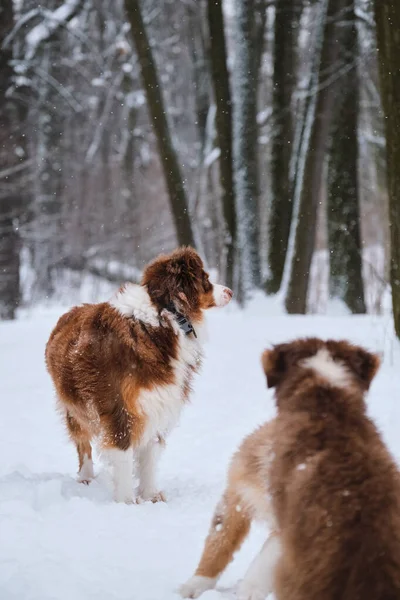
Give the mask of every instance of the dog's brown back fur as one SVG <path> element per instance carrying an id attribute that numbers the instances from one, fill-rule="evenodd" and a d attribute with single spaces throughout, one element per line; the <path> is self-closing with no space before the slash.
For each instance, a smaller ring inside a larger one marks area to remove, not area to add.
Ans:
<path id="1" fill-rule="evenodd" d="M 90 438 L 101 431 L 105 433 L 104 441 L 125 450 L 141 435 L 144 422 L 135 404 L 141 389 L 157 385 L 166 385 L 173 382 L 171 359 L 176 358 L 177 341 L 170 327 L 145 327 L 138 321 L 121 317 L 115 310 L 106 303 L 74 308 L 60 319 L 50 337 L 46 352 L 46 362 L 56 388 L 58 397 L 66 406 L 71 417 L 68 424 L 85 423 Z M 95 407 L 95 419 L 90 416 L 90 406 Z"/>
<path id="2" fill-rule="evenodd" d="M 374 425 L 367 415 L 363 396 L 380 364 L 376 356 L 344 342 L 324 342 L 314 339 L 278 346 L 264 354 L 263 365 L 270 385 L 276 385 L 278 415 L 275 424 L 273 449 L 275 456 L 271 464 L 270 489 L 281 538 L 282 555 L 276 571 L 276 595 L 279 600 L 397 600 L 400 596 L 400 482 L 398 470 Z M 301 361 L 325 346 L 335 360 L 339 360 L 351 372 L 352 384 L 345 387 L 334 387 L 311 369 L 302 368 Z"/>

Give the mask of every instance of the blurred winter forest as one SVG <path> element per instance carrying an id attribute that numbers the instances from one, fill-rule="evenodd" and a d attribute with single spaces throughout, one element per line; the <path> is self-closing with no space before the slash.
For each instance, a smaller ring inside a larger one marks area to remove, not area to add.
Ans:
<path id="1" fill-rule="evenodd" d="M 233 287 L 242 303 L 255 288 L 281 296 L 289 313 L 324 312 L 329 300 L 337 300 L 352 313 L 381 313 L 393 289 L 394 314 L 400 330 L 400 252 L 398 245 L 400 189 L 396 174 L 396 153 L 400 153 L 400 10 L 398 0 L 335 0 L 41 0 L 0 0 L 0 317 L 13 319 L 19 306 L 30 306 L 77 291 L 83 282 L 137 280 L 145 262 L 181 243 L 197 246 L 221 281 Z"/>

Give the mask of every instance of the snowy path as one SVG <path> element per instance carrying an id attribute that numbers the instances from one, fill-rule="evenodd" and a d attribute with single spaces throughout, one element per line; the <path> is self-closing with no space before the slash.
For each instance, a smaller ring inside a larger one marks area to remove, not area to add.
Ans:
<path id="1" fill-rule="evenodd" d="M 243 436 L 274 413 L 272 393 L 266 389 L 259 363 L 261 350 L 269 343 L 304 335 L 345 337 L 385 353 L 385 363 L 372 388 L 369 400 L 370 412 L 377 420 L 394 454 L 400 458 L 400 353 L 387 320 L 375 318 L 341 318 L 268 316 L 269 303 L 256 305 L 251 312 L 215 312 L 209 319 L 210 339 L 203 371 L 196 381 L 192 405 L 186 408 L 179 427 L 172 434 L 160 469 L 160 482 L 168 497 L 168 504 L 129 506 L 112 504 L 106 475 L 97 461 L 98 480 L 88 488 L 75 482 L 76 459 L 74 451 L 54 410 L 54 397 L 50 381 L 45 371 L 43 356 L 46 339 L 56 319 L 55 314 L 0 325 L 0 600 L 178 600 L 174 590 L 191 574 L 197 562 L 213 509 L 222 489 L 228 460 Z M 262 541 L 264 533 L 261 527 L 255 530 L 221 581 L 220 591 L 204 594 L 205 600 L 235 597 L 233 587 Z"/>

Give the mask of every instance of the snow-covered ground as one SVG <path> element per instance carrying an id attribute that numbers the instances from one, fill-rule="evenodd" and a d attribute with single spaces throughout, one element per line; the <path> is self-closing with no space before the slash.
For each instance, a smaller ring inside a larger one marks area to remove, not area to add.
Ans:
<path id="1" fill-rule="evenodd" d="M 199 557 L 212 513 L 223 488 L 228 459 L 244 435 L 274 414 L 272 391 L 267 391 L 260 365 L 260 352 L 270 343 L 310 334 L 325 337 L 344 337 L 385 353 L 384 364 L 373 385 L 368 400 L 370 413 L 375 418 L 395 456 L 400 458 L 400 349 L 394 339 L 390 319 L 385 317 L 288 317 L 280 314 L 279 308 L 272 301 L 258 300 L 242 313 L 234 309 L 215 311 L 209 318 L 210 339 L 203 371 L 196 381 L 192 404 L 186 408 L 179 426 L 171 435 L 160 469 L 160 482 L 168 497 L 168 504 L 118 505 L 112 502 L 108 474 L 97 461 L 98 479 L 87 488 L 75 481 L 76 461 L 75 452 L 54 409 L 54 393 L 44 365 L 44 345 L 58 315 L 55 310 L 31 314 L 14 323 L 2 323 L 0 330 L 0 600 L 177 600 L 176 589 L 193 572 Z M 219 590 L 204 594 L 205 600 L 234 597 L 234 586 L 263 540 L 264 530 L 257 527 L 222 579 Z"/>

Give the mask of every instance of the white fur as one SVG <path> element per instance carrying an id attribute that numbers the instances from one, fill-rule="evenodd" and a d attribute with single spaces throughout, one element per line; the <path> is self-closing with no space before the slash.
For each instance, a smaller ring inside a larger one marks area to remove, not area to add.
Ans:
<path id="1" fill-rule="evenodd" d="M 201 358 L 201 349 L 200 340 L 202 336 L 202 324 L 194 324 L 196 330 L 197 338 L 192 335 L 188 336 L 182 331 L 173 315 L 165 309 L 162 314 L 163 318 L 168 318 L 178 338 L 178 357 L 172 361 L 175 383 L 168 385 L 158 386 L 149 390 L 143 390 L 138 399 L 138 404 L 146 419 L 147 426 L 140 442 L 140 446 L 147 446 L 159 434 L 164 437 L 177 424 L 183 405 L 183 394 L 184 384 L 188 379 L 191 366 L 195 366 Z M 127 284 L 115 297 L 110 303 L 113 307 L 118 309 L 120 313 L 126 316 L 132 316 L 139 320 L 154 326 L 160 326 L 157 312 L 146 289 L 141 286 L 133 284 Z"/>
<path id="2" fill-rule="evenodd" d="M 302 361 L 302 366 L 309 369 L 312 369 L 330 384 L 335 387 L 343 388 L 348 386 L 351 382 L 351 376 L 345 365 L 339 362 L 334 361 L 330 353 L 326 348 L 322 348 L 313 356 Z"/>
<path id="3" fill-rule="evenodd" d="M 114 497 L 117 502 L 132 503 L 133 501 L 133 451 L 131 447 L 128 450 L 124 451 L 116 449 L 111 449 L 106 452 L 112 465 L 113 469 Z"/>
<path id="4" fill-rule="evenodd" d="M 137 453 L 139 485 L 139 497 L 144 500 L 151 500 L 160 495 L 156 485 L 155 474 L 157 465 L 162 449 L 162 444 L 158 441 L 151 441 L 145 446 L 139 448 Z"/>
<path id="5" fill-rule="evenodd" d="M 214 588 L 217 582 L 218 578 L 211 578 L 202 576 L 194 575 L 184 584 L 180 587 L 179 591 L 180 595 L 184 598 L 190 598 L 194 599 L 199 597 L 203 593 Z"/>
<path id="6" fill-rule="evenodd" d="M 145 499 L 150 499 L 157 494 L 156 478 L 155 474 L 159 456 L 161 452 L 161 448 L 154 447 L 154 440 L 158 435 L 165 437 L 177 425 L 184 403 L 184 388 L 191 375 L 189 366 L 195 366 L 201 358 L 201 347 L 199 341 L 193 335 L 187 336 L 179 327 L 174 319 L 172 322 L 179 339 L 178 358 L 171 361 L 174 372 L 175 383 L 169 385 L 159 386 L 141 392 L 138 398 L 138 405 L 146 417 L 146 426 L 141 439 L 138 456 L 142 455 L 142 468 L 139 461 L 139 469 L 141 469 L 139 494 Z"/>
<path id="7" fill-rule="evenodd" d="M 260 552 L 255 558 L 251 564 L 244 578 L 238 587 L 237 594 L 238 600 L 264 600 L 268 594 L 273 591 L 274 571 L 281 552 L 279 538 L 275 535 L 271 535 L 264 544 Z"/>
<path id="8" fill-rule="evenodd" d="M 271 528 L 275 528 L 276 524 L 274 515 L 271 504 L 271 500 L 266 492 L 255 486 L 243 485 L 244 484 L 238 486 L 237 490 L 240 496 L 242 504 L 251 512 L 254 519 L 263 522 L 267 522 Z"/>
<path id="9" fill-rule="evenodd" d="M 83 482 L 87 482 L 91 481 L 94 477 L 93 463 L 92 459 L 87 456 L 87 454 L 84 454 L 83 463 L 81 468 L 78 474 L 78 481 Z"/>
<path id="10" fill-rule="evenodd" d="M 201 359 L 202 353 L 201 342 L 203 338 L 203 323 L 193 323 L 197 336 L 185 334 L 179 326 L 173 314 L 166 310 L 162 310 L 162 319 L 168 319 L 178 338 L 178 350 L 176 359 L 171 360 L 171 364 L 174 374 L 174 384 L 157 386 L 150 389 L 142 390 L 138 398 L 138 406 L 145 418 L 146 426 L 137 448 L 138 456 L 140 484 L 139 492 L 143 499 L 150 499 L 158 493 L 155 482 L 155 472 L 161 449 L 160 444 L 154 444 L 154 439 L 158 436 L 165 437 L 174 428 L 177 423 L 184 404 L 184 394 L 185 386 L 191 377 L 192 373 L 191 367 L 196 367 Z M 119 292 L 110 303 L 115 308 L 124 316 L 131 316 L 153 326 L 160 326 L 158 314 L 146 289 L 140 285 L 128 284 Z M 119 462 L 119 466 L 114 470 L 120 474 L 117 478 L 120 490 L 117 495 L 122 496 L 129 493 L 120 482 L 125 471 Z"/>
<path id="11" fill-rule="evenodd" d="M 182 331 L 174 319 L 173 326 L 178 336 L 179 341 L 177 358 L 171 361 L 174 373 L 175 382 L 169 385 L 159 386 L 141 392 L 138 399 L 138 404 L 142 411 L 147 417 L 145 430 L 140 443 L 142 445 L 146 445 L 158 435 L 164 437 L 174 428 L 177 423 L 184 404 L 184 387 L 190 376 L 190 366 L 196 366 L 201 359 L 202 353 L 199 341 L 192 335 L 188 336 Z"/>
<path id="12" fill-rule="evenodd" d="M 158 326 L 159 324 L 157 311 L 153 304 L 145 287 L 136 284 L 128 283 L 109 301 L 110 305 L 117 309 L 123 316 L 134 317 L 143 322 L 153 326 Z"/>
<path id="13" fill-rule="evenodd" d="M 230 299 L 231 301 L 231 296 L 227 290 L 225 286 L 217 284 L 213 284 L 213 293 L 215 305 L 218 307 L 222 307 L 229 303 Z"/>

